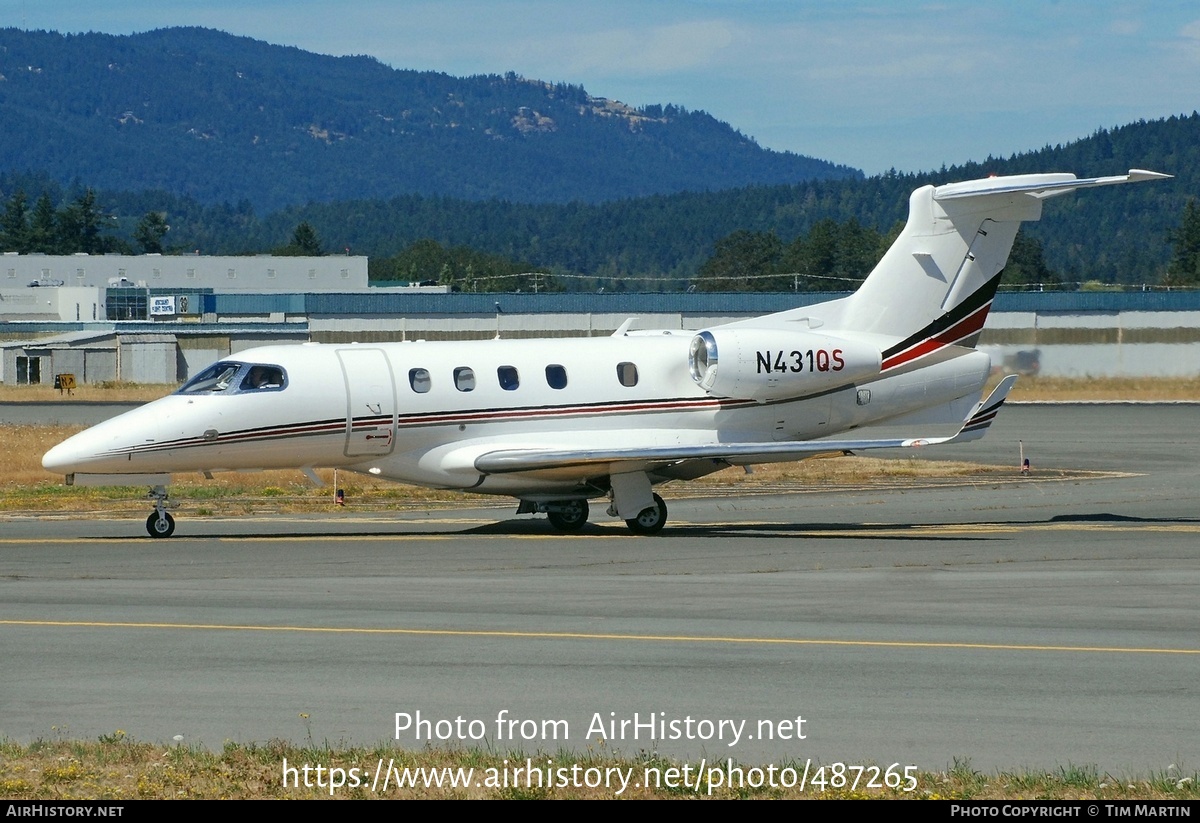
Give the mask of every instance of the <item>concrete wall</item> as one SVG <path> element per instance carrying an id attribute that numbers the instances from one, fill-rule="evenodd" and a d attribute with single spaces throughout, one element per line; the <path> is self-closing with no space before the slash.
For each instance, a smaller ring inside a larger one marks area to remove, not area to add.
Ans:
<path id="1" fill-rule="evenodd" d="M 1019 352 L 1037 352 L 1041 375 L 1060 377 L 1200 377 L 1200 311 L 1130 311 L 1084 313 L 1042 312 L 991 313 L 979 345 L 997 360 L 1011 359 Z"/>
<path id="2" fill-rule="evenodd" d="M 55 319 L 68 322 L 75 321 L 85 322 L 104 319 L 103 296 L 105 290 L 94 287 L 75 287 L 45 288 L 24 286 L 15 288 L 0 288 L 0 316 L 7 320 Z"/>
<path id="3" fill-rule="evenodd" d="M 120 380 L 133 383 L 172 384 L 180 381 L 181 377 L 178 373 L 177 345 L 174 341 L 134 342 L 121 341 L 120 350 Z"/>

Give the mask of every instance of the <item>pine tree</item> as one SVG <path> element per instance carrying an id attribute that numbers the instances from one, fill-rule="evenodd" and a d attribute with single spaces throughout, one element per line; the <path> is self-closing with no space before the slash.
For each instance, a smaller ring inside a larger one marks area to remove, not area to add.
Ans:
<path id="1" fill-rule="evenodd" d="M 1004 287 L 1019 287 L 1015 290 L 1041 290 L 1049 286 L 1052 290 L 1061 287 L 1061 277 L 1048 268 L 1044 260 L 1042 242 L 1020 230 L 1014 241 L 1003 275 L 1002 282 Z"/>
<path id="2" fill-rule="evenodd" d="M 148 212 L 140 221 L 134 233 L 134 238 L 142 248 L 144 254 L 159 254 L 163 253 L 162 239 L 170 228 L 166 222 L 164 214 L 160 212 Z"/>
<path id="3" fill-rule="evenodd" d="M 0 245 L 3 251 L 13 251 L 24 253 L 30 251 L 28 245 L 29 241 L 28 206 L 25 191 L 18 189 L 9 200 L 4 213 L 0 220 Z"/>
<path id="4" fill-rule="evenodd" d="M 753 232 L 745 230 L 738 230 L 716 242 L 713 255 L 698 271 L 698 285 L 701 291 L 766 291 L 781 287 L 776 279 L 766 276 L 778 273 L 778 265 L 783 253 L 783 244 L 774 232 Z"/>
<path id="5" fill-rule="evenodd" d="M 1170 286 L 1200 286 L 1200 212 L 1195 199 L 1191 197 L 1186 204 L 1181 222 L 1178 228 L 1171 233 L 1171 242 L 1174 248 L 1173 256 L 1168 266 L 1164 284 Z"/>
<path id="6" fill-rule="evenodd" d="M 36 202 L 31 217 L 31 223 L 28 238 L 28 251 L 49 254 L 60 253 L 57 235 L 57 223 L 55 209 L 49 193 L 43 193 Z"/>
<path id="7" fill-rule="evenodd" d="M 301 255 L 308 256 L 321 256 L 323 253 L 320 239 L 311 224 L 306 221 L 299 224 L 294 231 L 290 245 L 298 249 Z"/>

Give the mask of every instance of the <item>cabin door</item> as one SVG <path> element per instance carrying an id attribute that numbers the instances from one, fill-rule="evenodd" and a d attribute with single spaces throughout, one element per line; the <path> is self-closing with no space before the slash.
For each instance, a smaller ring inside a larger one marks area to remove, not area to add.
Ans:
<path id="1" fill-rule="evenodd" d="M 347 402 L 345 455 L 349 457 L 366 457 L 390 454 L 394 446 L 396 426 L 396 402 L 393 375 L 390 362 L 382 349 L 356 347 L 337 351 L 342 368 Z"/>

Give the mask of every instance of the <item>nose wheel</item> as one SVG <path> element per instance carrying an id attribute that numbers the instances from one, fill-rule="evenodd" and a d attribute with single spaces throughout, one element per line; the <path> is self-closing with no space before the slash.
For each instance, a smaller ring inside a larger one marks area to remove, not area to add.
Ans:
<path id="1" fill-rule="evenodd" d="M 155 501 L 155 511 L 150 514 L 146 522 L 147 531 L 151 537 L 158 538 L 170 537 L 174 533 L 175 525 L 174 519 L 166 510 L 165 505 L 168 495 L 165 486 L 158 485 L 152 488 L 148 497 Z"/>
<path id="2" fill-rule="evenodd" d="M 151 537 L 160 538 L 171 537 L 175 528 L 175 522 L 173 517 L 167 512 L 152 512 L 149 516 L 146 522 L 147 530 Z"/>

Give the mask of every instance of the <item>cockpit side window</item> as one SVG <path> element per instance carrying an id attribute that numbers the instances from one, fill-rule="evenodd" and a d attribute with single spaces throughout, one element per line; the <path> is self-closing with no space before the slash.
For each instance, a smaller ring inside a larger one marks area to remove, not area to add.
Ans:
<path id="1" fill-rule="evenodd" d="M 286 378 L 283 369 L 277 366 L 261 364 L 253 364 L 247 369 L 238 389 L 243 392 L 249 391 L 282 390 L 286 384 Z"/>
<path id="2" fill-rule="evenodd" d="M 222 361 L 208 367 L 178 390 L 178 394 L 209 394 L 223 392 L 230 388 L 243 364 L 229 361 Z"/>

